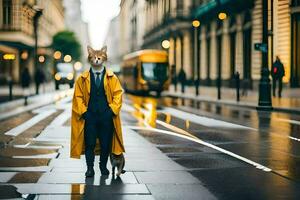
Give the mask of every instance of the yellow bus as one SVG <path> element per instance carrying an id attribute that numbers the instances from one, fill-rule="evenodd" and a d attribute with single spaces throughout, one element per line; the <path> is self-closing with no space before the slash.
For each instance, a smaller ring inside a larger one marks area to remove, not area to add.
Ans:
<path id="1" fill-rule="evenodd" d="M 163 90 L 167 90 L 170 84 L 170 68 L 168 62 L 168 55 L 166 51 L 160 50 L 156 50 L 149 49 L 145 50 L 141 50 L 124 56 L 122 66 L 121 64 L 122 82 L 125 91 L 132 93 L 142 94 L 146 94 L 152 91 L 156 92 L 158 97 Z"/>

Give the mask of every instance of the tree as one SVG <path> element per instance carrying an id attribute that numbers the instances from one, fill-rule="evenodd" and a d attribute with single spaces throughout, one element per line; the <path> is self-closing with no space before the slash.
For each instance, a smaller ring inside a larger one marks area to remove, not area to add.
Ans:
<path id="1" fill-rule="evenodd" d="M 52 44 L 51 46 L 55 51 L 59 51 L 64 55 L 71 55 L 73 60 L 80 60 L 81 56 L 81 45 L 77 39 L 74 32 L 65 30 L 66 31 L 61 31 L 57 33 L 53 36 Z"/>

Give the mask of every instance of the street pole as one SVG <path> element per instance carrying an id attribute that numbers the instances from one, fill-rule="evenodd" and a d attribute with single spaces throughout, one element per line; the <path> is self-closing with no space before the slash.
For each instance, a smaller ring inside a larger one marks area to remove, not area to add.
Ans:
<path id="1" fill-rule="evenodd" d="M 217 99 L 220 100 L 221 98 L 221 36 L 219 36 L 217 40 L 218 40 L 218 48 L 217 50 L 218 54 L 217 52 L 218 58 L 217 58 L 218 60 L 218 70 L 217 85 Z"/>
<path id="2" fill-rule="evenodd" d="M 198 59 L 199 53 L 198 34 L 198 28 L 200 25 L 200 21 L 196 19 L 192 23 L 194 30 L 194 70 L 193 70 L 195 74 L 195 70 L 196 72 L 195 91 L 196 96 L 200 95 L 199 94 L 200 75 L 199 63 Z M 196 67 L 196 71 L 195 69 Z"/>
<path id="3" fill-rule="evenodd" d="M 199 94 L 199 75 L 198 58 L 198 37 L 197 39 L 198 33 L 198 28 L 196 27 L 194 27 L 194 65 L 196 68 L 196 74 L 195 91 L 197 97 Z"/>
<path id="4" fill-rule="evenodd" d="M 266 46 L 266 50 L 262 52 L 262 62 L 261 73 L 261 77 L 259 85 L 259 98 L 257 110 L 269 111 L 273 109 L 272 107 L 271 92 L 271 88 L 269 76 L 268 61 L 268 0 L 263 0 L 262 3 L 263 23 L 263 32 L 262 43 Z"/>
<path id="5" fill-rule="evenodd" d="M 221 98 L 221 94 L 222 80 L 221 73 L 222 57 L 221 52 L 222 54 L 221 46 L 222 48 L 222 33 L 221 35 L 217 37 L 217 41 L 218 47 L 217 51 L 218 69 L 217 86 L 217 97 L 219 101 Z M 220 12 L 218 15 L 218 17 L 222 24 L 222 29 L 224 24 L 223 23 L 227 18 L 227 14 L 224 12 Z"/>
<path id="6" fill-rule="evenodd" d="M 38 64 L 38 52 L 37 54 L 38 46 L 38 21 L 40 17 L 42 14 L 42 9 L 38 8 L 34 8 L 35 12 L 35 14 L 33 18 L 34 37 L 35 42 L 34 51 L 34 55 L 33 53 L 34 59 L 34 66 L 35 72 L 37 72 Z M 38 90 L 36 87 L 36 94 L 38 94 Z"/>

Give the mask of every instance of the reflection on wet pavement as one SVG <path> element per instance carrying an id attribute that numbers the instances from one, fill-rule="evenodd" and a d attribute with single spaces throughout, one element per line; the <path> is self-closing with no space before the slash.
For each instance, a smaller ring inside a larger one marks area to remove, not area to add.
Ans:
<path id="1" fill-rule="evenodd" d="M 200 102 L 196 103 L 185 99 L 184 106 L 182 100 L 178 99 L 165 98 L 159 99 L 143 97 L 135 97 L 131 96 L 131 100 L 141 104 L 134 108 L 145 108 L 135 110 L 141 113 L 135 116 L 143 116 L 143 112 L 152 113 L 151 119 L 157 122 L 154 125 L 153 121 L 151 125 L 162 129 L 165 128 L 157 124 L 158 119 L 188 132 L 200 139 L 218 146 L 242 156 L 257 162 L 270 168 L 280 175 L 288 177 L 295 180 L 300 180 L 300 169 L 299 165 L 300 157 L 299 143 L 300 139 L 300 116 L 291 114 L 272 112 L 273 113 L 259 112 L 252 110 L 227 106 L 223 106 Z M 146 131 L 138 131 L 153 142 L 159 145 L 164 144 L 171 144 L 168 138 L 163 139 L 158 136 L 154 137 Z M 151 106 L 145 106 L 143 102 L 154 102 L 152 108 L 155 109 L 155 105 L 165 106 L 167 109 L 158 109 L 158 111 L 152 111 L 146 108 L 151 108 Z M 230 123 L 227 128 L 218 125 L 218 121 L 205 122 L 206 118 L 202 117 L 208 117 L 215 120 L 219 120 L 224 123 Z M 235 126 L 244 126 L 252 128 L 250 129 L 238 129 L 237 131 Z M 174 106 L 178 109 L 177 112 L 169 112 L 177 109 L 168 108 L 170 105 Z M 193 116 L 189 113 L 193 113 L 200 117 Z M 190 117 L 196 119 L 191 121 Z"/>
<path id="2" fill-rule="evenodd" d="M 197 103 L 187 100 L 183 104 L 181 100 L 168 98 L 140 97 L 128 95 L 121 114 L 126 148 L 126 173 L 119 178 L 101 175 L 97 163 L 95 167 L 96 174 L 94 178 L 86 179 L 84 173 L 86 169 L 84 157 L 77 159 L 69 159 L 70 121 L 70 102 L 60 105 L 58 104 L 36 110 L 35 112 L 43 112 L 50 108 L 55 108 L 55 112 L 22 131 L 0 150 L 0 183 L 13 184 L 8 188 L 0 184 L 0 192 L 6 189 L 16 197 L 20 197 L 20 193 L 33 195 L 39 199 L 48 199 L 54 197 L 50 195 L 55 193 L 55 198 L 70 199 L 99 199 L 99 193 L 103 199 L 179 199 L 189 198 L 194 200 L 203 195 L 209 199 L 238 199 L 242 196 L 254 199 L 276 199 L 283 197 L 291 198 L 300 196 L 300 187 L 296 184 L 300 179 L 300 164 L 299 132 L 300 116 L 290 114 L 258 112 L 246 109 L 212 105 L 207 103 Z M 16 126 L 22 124 L 35 116 L 35 114 L 26 120 L 17 122 Z M 12 128 L 1 131 L 0 135 Z M 243 158 L 235 157 L 237 154 Z M 273 172 L 268 172 L 269 167 Z M 96 163 L 100 160 L 96 157 Z"/>

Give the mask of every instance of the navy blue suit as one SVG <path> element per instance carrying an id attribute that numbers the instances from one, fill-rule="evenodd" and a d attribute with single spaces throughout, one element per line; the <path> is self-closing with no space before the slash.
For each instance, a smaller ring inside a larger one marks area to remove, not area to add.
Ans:
<path id="1" fill-rule="evenodd" d="M 106 167 L 107 162 L 109 154 L 111 150 L 111 144 L 114 126 L 113 125 L 113 113 L 111 109 L 108 104 L 105 93 L 104 86 L 103 82 L 105 73 L 105 69 L 104 69 L 101 76 L 102 76 L 99 87 L 96 86 L 95 79 L 93 72 L 90 69 L 90 84 L 91 82 L 90 98 L 87 111 L 83 116 L 85 120 L 85 133 L 84 137 L 85 141 L 85 154 L 87 166 L 94 166 L 94 157 L 95 159 L 94 151 L 96 144 L 96 138 L 100 139 L 100 166 Z"/>

